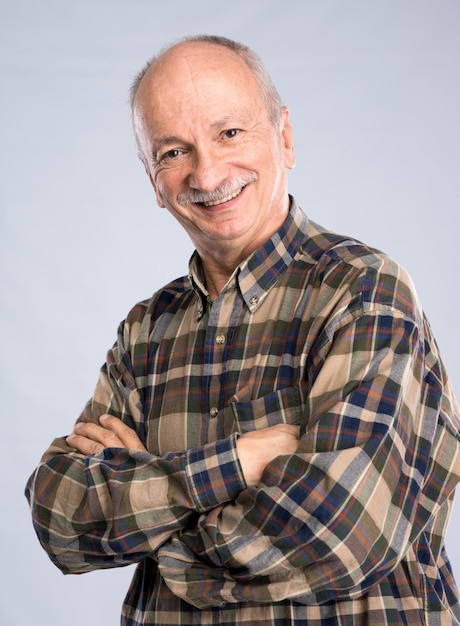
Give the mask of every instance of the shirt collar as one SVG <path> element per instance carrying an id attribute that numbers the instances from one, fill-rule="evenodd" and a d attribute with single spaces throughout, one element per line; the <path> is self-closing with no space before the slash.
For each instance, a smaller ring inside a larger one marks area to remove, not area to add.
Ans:
<path id="1" fill-rule="evenodd" d="M 289 212 L 285 220 L 277 232 L 257 250 L 241 263 L 229 279 L 226 289 L 231 288 L 237 281 L 242 296 L 251 313 L 256 310 L 280 276 L 292 262 L 302 245 L 305 241 L 308 219 L 298 206 L 294 198 L 290 196 L 291 203 Z M 201 260 L 196 250 L 190 259 L 189 270 L 189 278 L 194 289 L 203 297 L 209 300 L 209 295 L 204 283 L 204 278 Z"/>

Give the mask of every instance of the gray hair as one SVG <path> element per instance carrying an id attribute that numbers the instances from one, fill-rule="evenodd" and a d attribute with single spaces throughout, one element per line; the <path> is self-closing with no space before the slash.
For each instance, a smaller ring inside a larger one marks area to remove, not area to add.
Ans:
<path id="1" fill-rule="evenodd" d="M 209 35 L 197 35 L 183 38 L 163 48 L 158 54 L 151 58 L 136 76 L 131 86 L 130 95 L 131 107 L 133 107 L 135 97 L 141 82 L 147 71 L 171 49 L 179 44 L 187 42 L 198 42 L 207 43 L 224 47 L 232 51 L 242 58 L 255 77 L 259 86 L 261 95 L 266 104 L 272 122 L 276 127 L 280 120 L 283 104 L 282 100 L 271 79 L 261 59 L 252 49 L 245 45 L 226 37 Z"/>

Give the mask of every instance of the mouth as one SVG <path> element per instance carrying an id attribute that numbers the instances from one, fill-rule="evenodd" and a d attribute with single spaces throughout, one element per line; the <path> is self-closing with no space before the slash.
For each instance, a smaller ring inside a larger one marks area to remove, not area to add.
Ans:
<path id="1" fill-rule="evenodd" d="M 205 208 L 213 208 L 230 202 L 242 194 L 248 185 L 257 182 L 259 176 L 254 172 L 249 172 L 246 174 L 238 177 L 232 180 L 225 181 L 220 185 L 211 191 L 206 191 L 196 188 L 191 188 L 177 195 L 177 200 L 180 205 L 199 205 Z"/>
<path id="2" fill-rule="evenodd" d="M 207 207 L 217 206 L 221 204 L 225 203 L 235 198 L 240 195 L 240 194 L 244 188 L 245 187 L 242 187 L 230 194 L 216 200 L 203 202 L 203 205 Z"/>

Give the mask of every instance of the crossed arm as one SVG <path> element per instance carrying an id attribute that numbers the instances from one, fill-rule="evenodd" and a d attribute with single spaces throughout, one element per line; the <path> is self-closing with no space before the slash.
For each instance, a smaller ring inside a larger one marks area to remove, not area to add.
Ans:
<path id="1" fill-rule="evenodd" d="M 355 321 L 337 335 L 331 359 L 325 359 L 307 403 L 300 438 L 298 427 L 283 424 L 210 443 L 193 450 L 157 457 L 148 453 L 134 431 L 114 416 L 101 416 L 98 423 L 78 423 L 71 436 L 51 447 L 28 485 L 37 531 L 51 557 L 63 571 L 74 572 L 125 565 L 155 554 L 164 580 L 175 594 L 193 603 L 218 604 L 224 601 L 270 601 L 303 595 L 303 602 L 321 602 L 362 592 L 394 568 L 417 536 L 449 498 L 458 478 L 451 472 L 459 447 L 438 417 L 442 400 L 435 376 L 424 374 L 417 328 L 402 316 L 388 316 L 385 310 Z M 334 361 L 349 353 L 352 336 L 376 337 L 372 355 L 356 352 L 346 368 L 337 368 Z M 441 458 L 431 459 L 432 447 L 444 450 Z M 432 393 L 424 408 L 419 400 Z"/>
<path id="2" fill-rule="evenodd" d="M 279 424 L 272 427 L 246 433 L 237 440 L 236 445 L 239 461 L 247 486 L 257 485 L 260 481 L 264 470 L 268 463 L 279 456 L 293 454 L 297 449 L 300 427 L 286 424 Z M 68 445 L 85 455 L 95 454 L 107 448 L 126 448 L 144 452 L 148 452 L 135 431 L 130 428 L 119 419 L 106 414 L 99 417 L 99 424 L 88 422 L 78 422 L 75 426 L 72 434 L 66 438 Z"/>

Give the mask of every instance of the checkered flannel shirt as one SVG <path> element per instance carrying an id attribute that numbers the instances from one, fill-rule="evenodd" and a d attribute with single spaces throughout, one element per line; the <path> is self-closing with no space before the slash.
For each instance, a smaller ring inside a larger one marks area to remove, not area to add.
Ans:
<path id="1" fill-rule="evenodd" d="M 385 255 L 350 238 L 337 235 L 308 220 L 292 198 L 290 214 L 278 232 L 235 270 L 222 293 L 210 304 L 197 254 L 192 257 L 189 276 L 171 283 L 133 308 L 119 328 L 118 339 L 108 355 L 92 398 L 78 419 L 95 420 L 104 413 L 115 415 L 137 431 L 149 453 L 111 448 L 92 456 L 74 455 L 63 438 L 53 441 L 27 486 L 36 532 L 52 560 L 66 574 L 138 563 L 122 611 L 122 625 L 215 625 L 431 625 L 460 624 L 459 599 L 443 543 L 454 491 L 460 472 L 458 409 L 433 337 L 407 273 Z M 272 460 L 257 487 L 247 488 L 235 448 L 238 435 L 279 423 L 301 425 L 301 436 L 297 453 Z"/>

